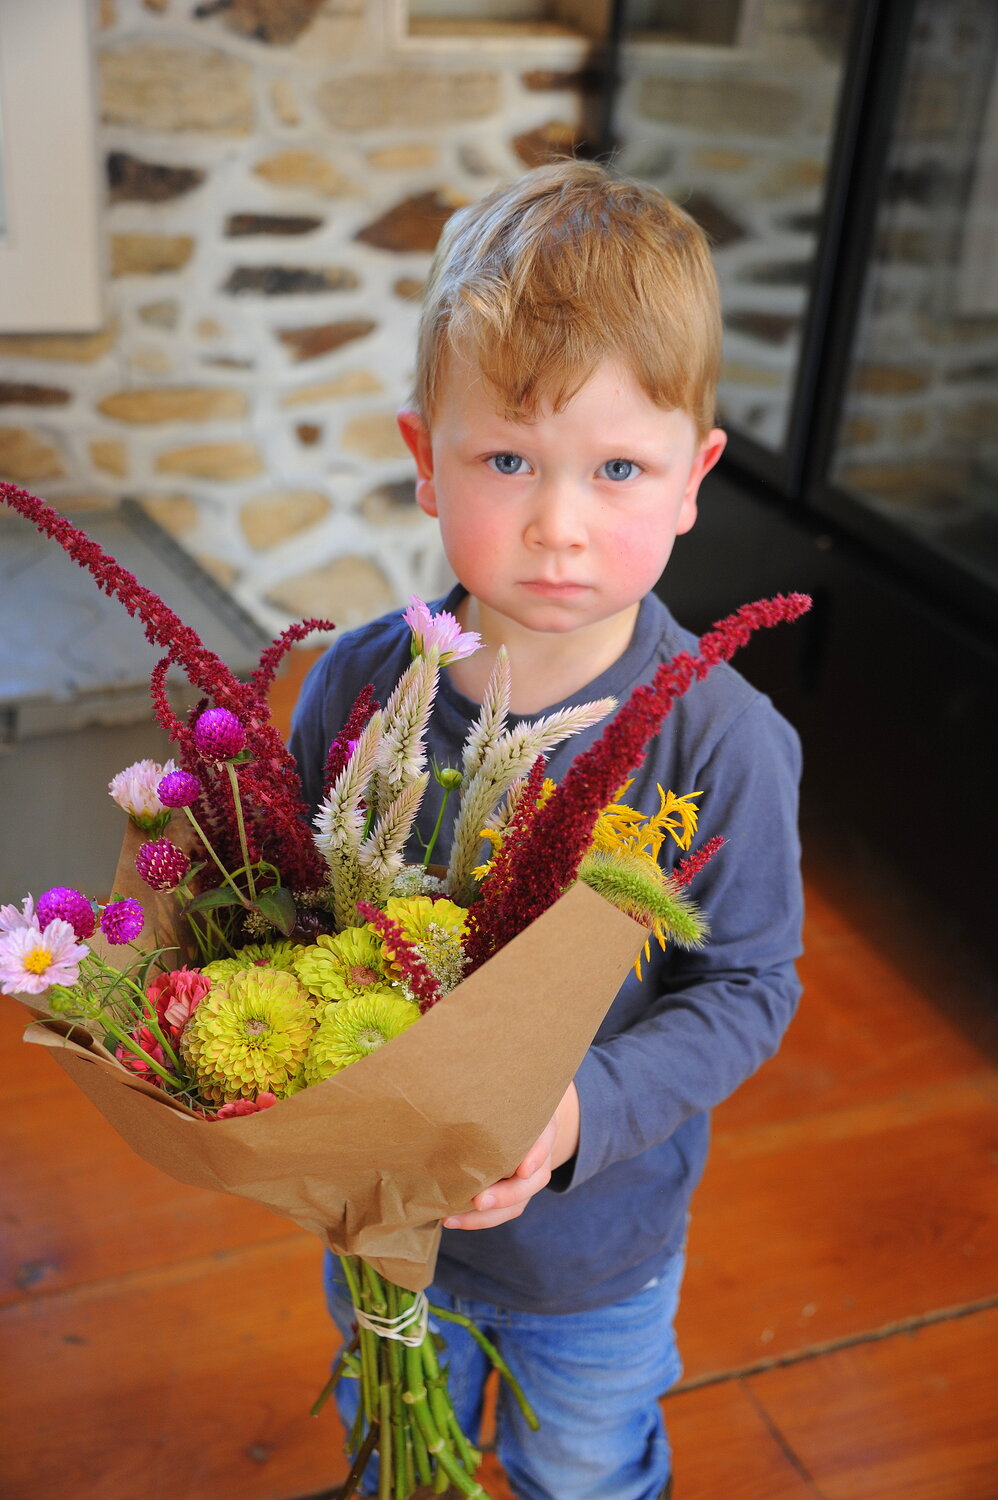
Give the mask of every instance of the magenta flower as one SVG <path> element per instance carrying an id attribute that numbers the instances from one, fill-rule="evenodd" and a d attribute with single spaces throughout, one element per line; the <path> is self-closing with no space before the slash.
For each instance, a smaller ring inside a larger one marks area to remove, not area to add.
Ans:
<path id="1" fill-rule="evenodd" d="M 134 1072 L 151 1083 L 161 1086 L 160 1077 L 149 1065 L 148 1061 L 134 1052 L 123 1044 L 119 1044 L 115 1050 L 116 1057 L 127 1069 Z M 166 1067 L 166 1060 L 162 1046 L 149 1027 L 143 1026 L 132 1034 L 134 1040 L 152 1060 L 162 1067 Z"/>
<path id="2" fill-rule="evenodd" d="M 165 775 L 159 783 L 157 791 L 159 799 L 164 806 L 171 809 L 192 806 L 197 802 L 202 793 L 201 783 L 195 775 L 183 770 L 174 770 Z"/>
<path id="3" fill-rule="evenodd" d="M 234 714 L 223 708 L 212 708 L 201 714 L 194 725 L 193 736 L 197 751 L 205 760 L 219 762 L 231 760 L 244 749 L 246 742 L 246 731 L 244 726 Z"/>
<path id="4" fill-rule="evenodd" d="M 81 942 L 92 936 L 97 924 L 97 920 L 90 899 L 74 889 L 65 887 L 55 887 L 44 893 L 38 900 L 36 913 L 38 925 L 43 928 L 56 918 L 60 918 L 73 928 L 76 938 Z"/>
<path id="5" fill-rule="evenodd" d="M 85 945 L 77 943 L 72 925 L 60 918 L 55 918 L 42 929 L 37 925 L 14 928 L 0 935 L 0 991 L 6 994 L 39 994 L 54 985 L 71 986 L 77 982 L 80 962 L 90 952 Z"/>
<path id="6" fill-rule="evenodd" d="M 121 898 L 107 904 L 102 910 L 100 918 L 100 930 L 110 945 L 122 945 L 135 941 L 141 933 L 145 919 L 143 909 L 139 902 L 132 898 Z"/>
<path id="7" fill-rule="evenodd" d="M 34 898 L 29 894 L 23 900 L 20 910 L 13 904 L 0 905 L 0 933 L 6 932 L 23 927 L 31 927 L 36 926 Z"/>
<path id="8" fill-rule="evenodd" d="M 154 891 L 169 891 L 179 885 L 190 869 L 190 860 L 187 854 L 168 838 L 143 843 L 135 856 L 135 868 L 140 876 Z"/>
<path id="9" fill-rule="evenodd" d="M 432 615 L 427 605 L 416 596 L 411 596 L 409 608 L 403 612 L 403 618 L 411 629 L 413 638 L 411 648 L 413 657 L 434 655 L 442 666 L 466 658 L 479 649 L 482 643 L 480 635 L 475 632 L 463 632 L 457 619 L 447 611 L 441 611 L 437 616 Z"/>

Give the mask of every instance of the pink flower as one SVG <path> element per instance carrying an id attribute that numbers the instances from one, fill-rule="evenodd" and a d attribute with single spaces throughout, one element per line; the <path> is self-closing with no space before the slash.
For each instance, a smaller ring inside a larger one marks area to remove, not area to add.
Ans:
<path id="1" fill-rule="evenodd" d="M 186 967 L 156 976 L 147 987 L 147 997 L 153 1006 L 160 1021 L 171 1027 L 174 1034 L 179 1035 L 197 1006 L 210 990 L 210 981 L 198 971 Z"/>
<path id="2" fill-rule="evenodd" d="M 85 945 L 77 943 L 75 932 L 69 923 L 57 917 L 43 929 L 36 924 L 11 929 L 0 935 L 0 991 L 7 994 L 39 994 L 54 985 L 71 986 L 77 982 L 80 963 L 90 950 Z"/>
<path id="3" fill-rule="evenodd" d="M 149 758 L 134 763 L 117 774 L 110 782 L 108 789 L 112 798 L 140 828 L 146 831 L 160 830 L 169 818 L 169 812 L 158 797 L 158 785 L 163 776 L 178 769 L 172 759 L 161 765 Z"/>
<path id="4" fill-rule="evenodd" d="M 0 905 L 0 933 L 6 932 L 25 927 L 32 927 L 37 925 L 33 897 L 29 894 L 23 899 L 22 906 L 20 910 L 13 904 Z"/>
<path id="5" fill-rule="evenodd" d="M 150 1066 L 146 1059 L 139 1056 L 123 1044 L 119 1044 L 115 1050 L 115 1055 L 125 1067 L 153 1083 L 159 1083 L 159 1077 Z M 133 1035 L 133 1039 L 153 1061 L 165 1068 L 166 1062 L 162 1046 L 148 1027 L 142 1026 Z"/>
<path id="6" fill-rule="evenodd" d="M 412 632 L 412 656 L 436 656 L 442 666 L 468 657 L 481 647 L 481 636 L 475 632 L 463 632 L 457 619 L 447 611 L 441 611 L 437 616 L 432 615 L 427 605 L 416 596 L 411 596 L 409 608 L 402 615 Z"/>
<path id="7" fill-rule="evenodd" d="M 268 1091 L 263 1091 L 257 1095 L 254 1100 L 244 1099 L 237 1099 L 224 1104 L 217 1111 L 215 1118 L 224 1119 L 248 1115 L 271 1107 L 278 1102 L 276 1095 Z"/>

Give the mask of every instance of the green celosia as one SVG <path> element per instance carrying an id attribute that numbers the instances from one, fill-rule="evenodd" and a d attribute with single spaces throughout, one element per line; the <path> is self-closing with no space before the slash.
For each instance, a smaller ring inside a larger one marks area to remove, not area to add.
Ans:
<path id="1" fill-rule="evenodd" d="M 294 972 L 311 996 L 327 1001 L 344 1001 L 374 990 L 389 992 L 390 977 L 379 937 L 365 928 L 349 928 L 334 936 L 320 934 L 315 943 L 302 949 L 295 961 Z"/>
<path id="2" fill-rule="evenodd" d="M 373 1052 L 404 1031 L 420 1017 L 418 1005 L 389 993 L 370 993 L 327 1006 L 304 1058 L 303 1078 L 306 1085 L 318 1083 Z"/>
<path id="3" fill-rule="evenodd" d="M 599 894 L 638 921 L 650 925 L 663 948 L 666 934 L 683 948 L 696 948 L 704 943 L 707 933 L 707 922 L 684 891 L 663 872 L 639 855 L 590 851 L 579 865 L 579 877 Z"/>
<path id="4" fill-rule="evenodd" d="M 206 1102 L 218 1104 L 240 1098 L 253 1098 L 263 1090 L 281 1097 L 288 1093 L 300 1069 L 317 1023 L 313 1004 L 300 982 L 290 973 L 269 968 L 249 968 L 220 980 L 198 1005 L 184 1031 L 181 1042 L 182 1053 L 192 1071 L 200 1095 Z"/>

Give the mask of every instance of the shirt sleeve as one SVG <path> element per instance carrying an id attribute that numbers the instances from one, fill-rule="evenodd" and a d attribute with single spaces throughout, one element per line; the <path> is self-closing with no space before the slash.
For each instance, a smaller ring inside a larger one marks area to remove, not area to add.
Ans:
<path id="1" fill-rule="evenodd" d="M 689 954 L 671 947 L 645 978 L 647 999 L 631 1025 L 591 1047 L 575 1077 L 581 1104 L 581 1132 L 577 1155 L 555 1178 L 555 1191 L 569 1191 L 616 1161 L 632 1157 L 669 1137 L 684 1120 L 723 1101 L 777 1049 L 801 995 L 794 962 L 800 952 L 803 908 L 797 819 L 800 752 L 797 735 L 766 699 L 759 696 L 735 719 L 695 775 L 710 822 L 704 836 L 722 833 L 727 842 L 689 888 L 711 925 L 706 946 Z"/>

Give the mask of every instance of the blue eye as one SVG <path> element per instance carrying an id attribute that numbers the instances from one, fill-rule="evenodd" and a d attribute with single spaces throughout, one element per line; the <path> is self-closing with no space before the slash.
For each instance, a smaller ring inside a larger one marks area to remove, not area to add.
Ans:
<path id="1" fill-rule="evenodd" d="M 621 481 L 629 479 L 634 473 L 638 472 L 638 466 L 631 461 L 619 458 L 610 460 L 603 464 L 597 472 L 601 476 L 614 481 Z"/>
<path id="2" fill-rule="evenodd" d="M 514 475 L 520 472 L 525 466 L 525 462 L 521 456 L 511 453 L 502 453 L 491 456 L 487 461 L 498 473 L 505 475 Z"/>

